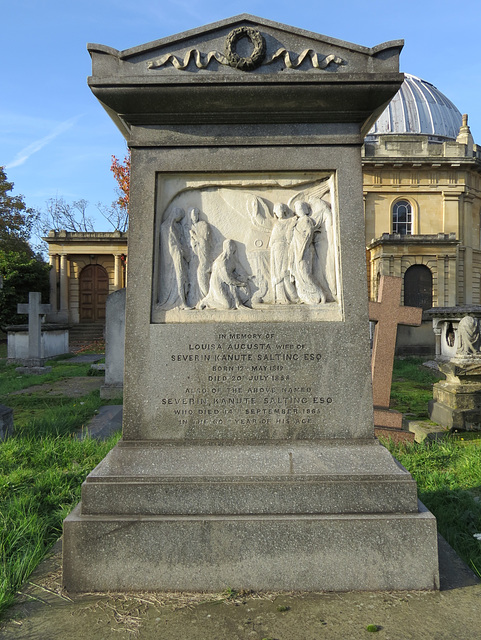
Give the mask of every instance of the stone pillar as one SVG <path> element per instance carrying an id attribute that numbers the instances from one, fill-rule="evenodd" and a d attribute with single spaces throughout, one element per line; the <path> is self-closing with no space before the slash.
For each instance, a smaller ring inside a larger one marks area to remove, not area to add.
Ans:
<path id="1" fill-rule="evenodd" d="M 437 262 L 437 286 L 434 292 L 433 301 L 434 306 L 442 307 L 446 304 L 444 291 L 445 285 L 445 255 L 438 255 Z"/>
<path id="2" fill-rule="evenodd" d="M 60 313 L 62 316 L 62 320 L 68 321 L 68 266 L 67 257 L 65 254 L 61 254 L 60 257 Z"/>
<path id="3" fill-rule="evenodd" d="M 122 264 L 120 255 L 116 254 L 114 256 L 114 290 L 118 290 L 118 289 L 122 288 Z"/>
<path id="4" fill-rule="evenodd" d="M 55 315 L 58 310 L 57 281 L 58 283 L 58 258 L 57 254 L 49 255 L 49 262 L 51 266 L 50 275 L 50 303 L 52 307 L 52 311 Z"/>

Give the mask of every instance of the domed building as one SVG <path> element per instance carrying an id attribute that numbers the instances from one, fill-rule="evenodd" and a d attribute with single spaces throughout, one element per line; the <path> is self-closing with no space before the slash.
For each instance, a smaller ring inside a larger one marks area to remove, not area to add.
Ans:
<path id="1" fill-rule="evenodd" d="M 409 74 L 405 74 L 405 80 L 399 91 L 366 136 L 363 151 L 363 171 L 369 291 L 371 299 L 376 299 L 381 274 L 402 277 L 404 304 L 424 308 L 481 304 L 481 148 L 474 144 L 466 116 L 462 116 L 454 104 L 433 85 Z M 430 320 L 426 319 L 420 328 L 401 327 L 398 336 L 398 352 L 434 353 L 434 337 Z"/>

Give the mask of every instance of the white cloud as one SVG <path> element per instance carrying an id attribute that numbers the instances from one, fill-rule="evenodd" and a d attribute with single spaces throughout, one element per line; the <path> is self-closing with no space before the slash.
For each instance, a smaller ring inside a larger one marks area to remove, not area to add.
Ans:
<path id="1" fill-rule="evenodd" d="M 59 124 L 47 135 L 37 140 L 21 150 L 17 153 L 13 160 L 6 165 L 6 169 L 17 167 L 23 164 L 35 153 L 39 151 L 53 140 L 76 124 L 80 116 L 76 116 Z"/>

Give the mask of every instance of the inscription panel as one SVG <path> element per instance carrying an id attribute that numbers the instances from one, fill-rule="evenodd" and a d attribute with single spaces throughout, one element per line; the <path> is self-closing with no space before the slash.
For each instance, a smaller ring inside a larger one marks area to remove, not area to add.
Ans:
<path id="1" fill-rule="evenodd" d="M 154 355 L 158 365 L 156 380 L 153 376 L 148 385 L 156 388 L 156 393 L 143 406 L 145 421 L 149 425 L 150 437 L 154 439 L 251 439 L 260 440 L 328 438 L 345 436 L 350 432 L 362 429 L 363 417 L 346 413 L 347 400 L 356 392 L 361 398 L 368 390 L 369 371 L 348 389 L 338 382 L 347 374 L 348 363 L 332 356 L 346 335 L 345 323 L 320 323 L 303 332 L 297 323 L 260 325 L 238 324 L 204 326 L 199 329 L 194 325 L 151 325 L 152 330 L 166 335 L 162 348 Z M 352 425 L 359 418 L 359 427 Z"/>

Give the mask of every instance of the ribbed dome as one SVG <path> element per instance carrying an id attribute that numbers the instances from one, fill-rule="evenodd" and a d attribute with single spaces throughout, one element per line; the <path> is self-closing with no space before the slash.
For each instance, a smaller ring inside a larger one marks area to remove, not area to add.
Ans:
<path id="1" fill-rule="evenodd" d="M 425 134 L 442 138 L 456 139 L 462 122 L 462 115 L 453 103 L 433 85 L 412 75 L 406 73 L 404 81 L 400 89 L 368 133 L 367 139 L 380 134 Z"/>

